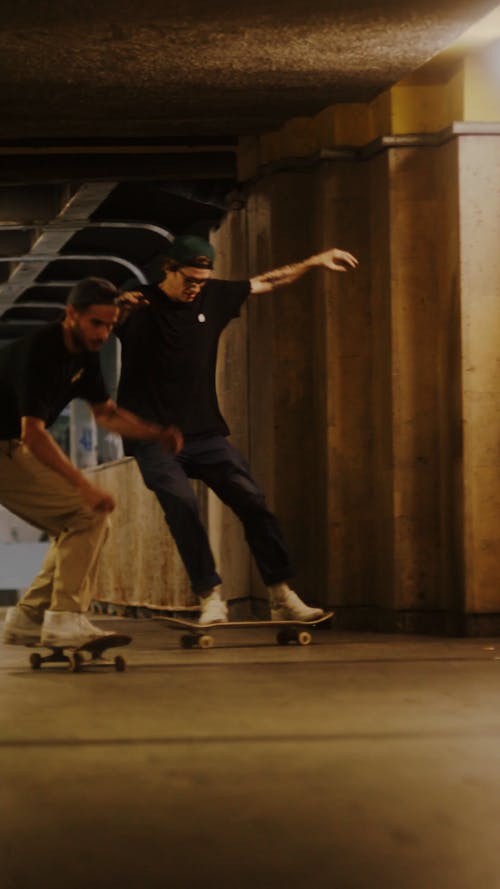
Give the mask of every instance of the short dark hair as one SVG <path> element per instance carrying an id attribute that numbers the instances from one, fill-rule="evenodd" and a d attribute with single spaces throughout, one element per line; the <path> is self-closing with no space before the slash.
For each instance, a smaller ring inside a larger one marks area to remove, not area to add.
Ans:
<path id="1" fill-rule="evenodd" d="M 72 287 L 67 299 L 67 305 L 71 305 L 78 310 L 84 310 L 93 305 L 114 305 L 119 293 L 118 288 L 111 282 L 106 279 L 95 277 L 87 277 Z"/>

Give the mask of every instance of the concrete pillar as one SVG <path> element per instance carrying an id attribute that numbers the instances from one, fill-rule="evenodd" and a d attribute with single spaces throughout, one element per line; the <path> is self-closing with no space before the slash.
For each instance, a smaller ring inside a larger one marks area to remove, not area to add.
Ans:
<path id="1" fill-rule="evenodd" d="M 315 320 L 314 271 L 293 285 L 252 299 L 249 306 L 249 434 L 251 459 L 257 477 L 264 487 L 269 504 L 278 517 L 290 549 L 295 569 L 294 583 L 299 593 L 315 599 L 322 598 L 322 585 L 316 575 L 324 566 L 324 549 L 322 563 L 316 557 L 321 543 L 317 478 L 319 462 L 313 426 L 315 422 L 314 367 Z M 252 273 L 256 273 L 301 259 L 315 251 L 314 212 L 314 176 L 309 173 L 281 173 L 263 182 L 256 191 L 249 206 L 249 240 Z"/>
<path id="2" fill-rule="evenodd" d="M 500 290 L 500 254 L 498 249 L 500 226 L 500 136 L 467 136 L 460 139 L 458 158 L 460 191 L 459 215 L 462 363 L 463 459 L 464 498 L 463 502 L 465 586 L 464 606 L 470 629 L 483 623 L 487 626 L 487 614 L 500 614 L 500 318 L 498 306 Z"/>
<path id="3" fill-rule="evenodd" d="M 457 209 L 456 148 L 454 141 L 436 149 L 422 148 L 392 149 L 372 167 L 372 176 L 381 188 L 380 165 L 385 165 L 386 225 L 379 234 L 387 242 L 372 250 L 372 270 L 381 259 L 385 281 L 374 292 L 374 324 L 379 328 L 374 340 L 374 427 L 376 431 L 374 478 L 377 489 L 381 522 L 377 527 L 377 605 L 393 610 L 398 625 L 433 627 L 459 608 L 460 593 L 455 566 L 460 485 L 456 472 L 460 449 L 456 447 L 457 419 L 458 296 L 457 291 L 458 250 L 457 227 L 453 219 Z M 372 227 L 378 228 L 373 209 L 381 204 L 372 198 Z"/>
<path id="4" fill-rule="evenodd" d="M 315 342 L 313 356 L 314 448 L 318 459 L 316 481 L 318 503 L 322 504 L 315 521 L 315 536 L 323 542 L 316 556 L 323 555 L 324 566 L 317 580 L 321 601 L 333 606 L 363 607 L 370 603 L 372 592 L 372 575 L 366 571 L 373 562 L 373 488 L 371 458 L 373 447 L 370 386 L 372 376 L 371 357 L 372 316 L 370 303 L 369 200 L 369 170 L 367 166 L 345 161 L 318 167 L 315 177 L 315 250 L 336 246 L 350 251 L 358 257 L 360 265 L 357 271 L 344 274 L 322 271 L 315 272 Z"/>

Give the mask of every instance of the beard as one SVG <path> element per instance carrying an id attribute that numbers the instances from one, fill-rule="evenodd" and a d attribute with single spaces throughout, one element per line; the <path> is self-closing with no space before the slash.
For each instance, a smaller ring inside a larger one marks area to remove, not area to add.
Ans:
<path id="1" fill-rule="evenodd" d="M 78 351 L 92 352 L 100 348 L 102 344 L 101 340 L 99 339 L 92 340 L 86 339 L 81 329 L 79 322 L 75 320 L 70 329 L 70 332 L 74 348 Z"/>

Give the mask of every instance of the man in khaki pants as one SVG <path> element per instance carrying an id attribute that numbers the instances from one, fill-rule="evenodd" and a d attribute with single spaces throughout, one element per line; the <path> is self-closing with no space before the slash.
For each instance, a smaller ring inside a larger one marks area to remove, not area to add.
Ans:
<path id="1" fill-rule="evenodd" d="M 118 318 L 120 298 L 114 285 L 101 278 L 86 278 L 74 287 L 69 296 L 65 319 L 60 323 L 50 324 L 0 350 L 0 503 L 21 518 L 48 533 L 52 541 L 41 570 L 18 604 L 8 609 L 4 629 L 4 643 L 19 644 L 39 641 L 52 645 L 81 645 L 104 634 L 85 617 L 92 595 L 92 583 L 102 546 L 107 535 L 108 517 L 115 505 L 111 495 L 91 482 L 72 464 L 47 430 L 69 401 L 76 397 L 88 400 L 98 423 L 106 429 L 129 437 L 158 442 L 168 450 L 176 453 L 183 443 L 176 427 L 164 428 L 142 420 L 134 414 L 116 407 L 109 397 L 100 370 L 98 351 L 107 340 Z"/>

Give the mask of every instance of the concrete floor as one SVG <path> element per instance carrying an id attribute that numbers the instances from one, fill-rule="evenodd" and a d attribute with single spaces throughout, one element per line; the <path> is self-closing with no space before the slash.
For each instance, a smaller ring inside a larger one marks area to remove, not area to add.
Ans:
<path id="1" fill-rule="evenodd" d="M 102 619 L 102 624 L 134 634 L 127 673 L 104 670 L 75 675 L 59 667 L 29 670 L 27 649 L 0 645 L 1 776 L 0 781 L 0 882 L 2 889 L 112 887 L 191 889 L 209 886 L 242 889 L 303 889 L 407 889 L 500 887 L 500 640 L 373 636 L 322 631 L 309 648 L 277 647 L 270 632 L 260 630 L 219 633 L 217 648 L 205 651 L 179 649 L 179 635 L 156 622 Z"/>

